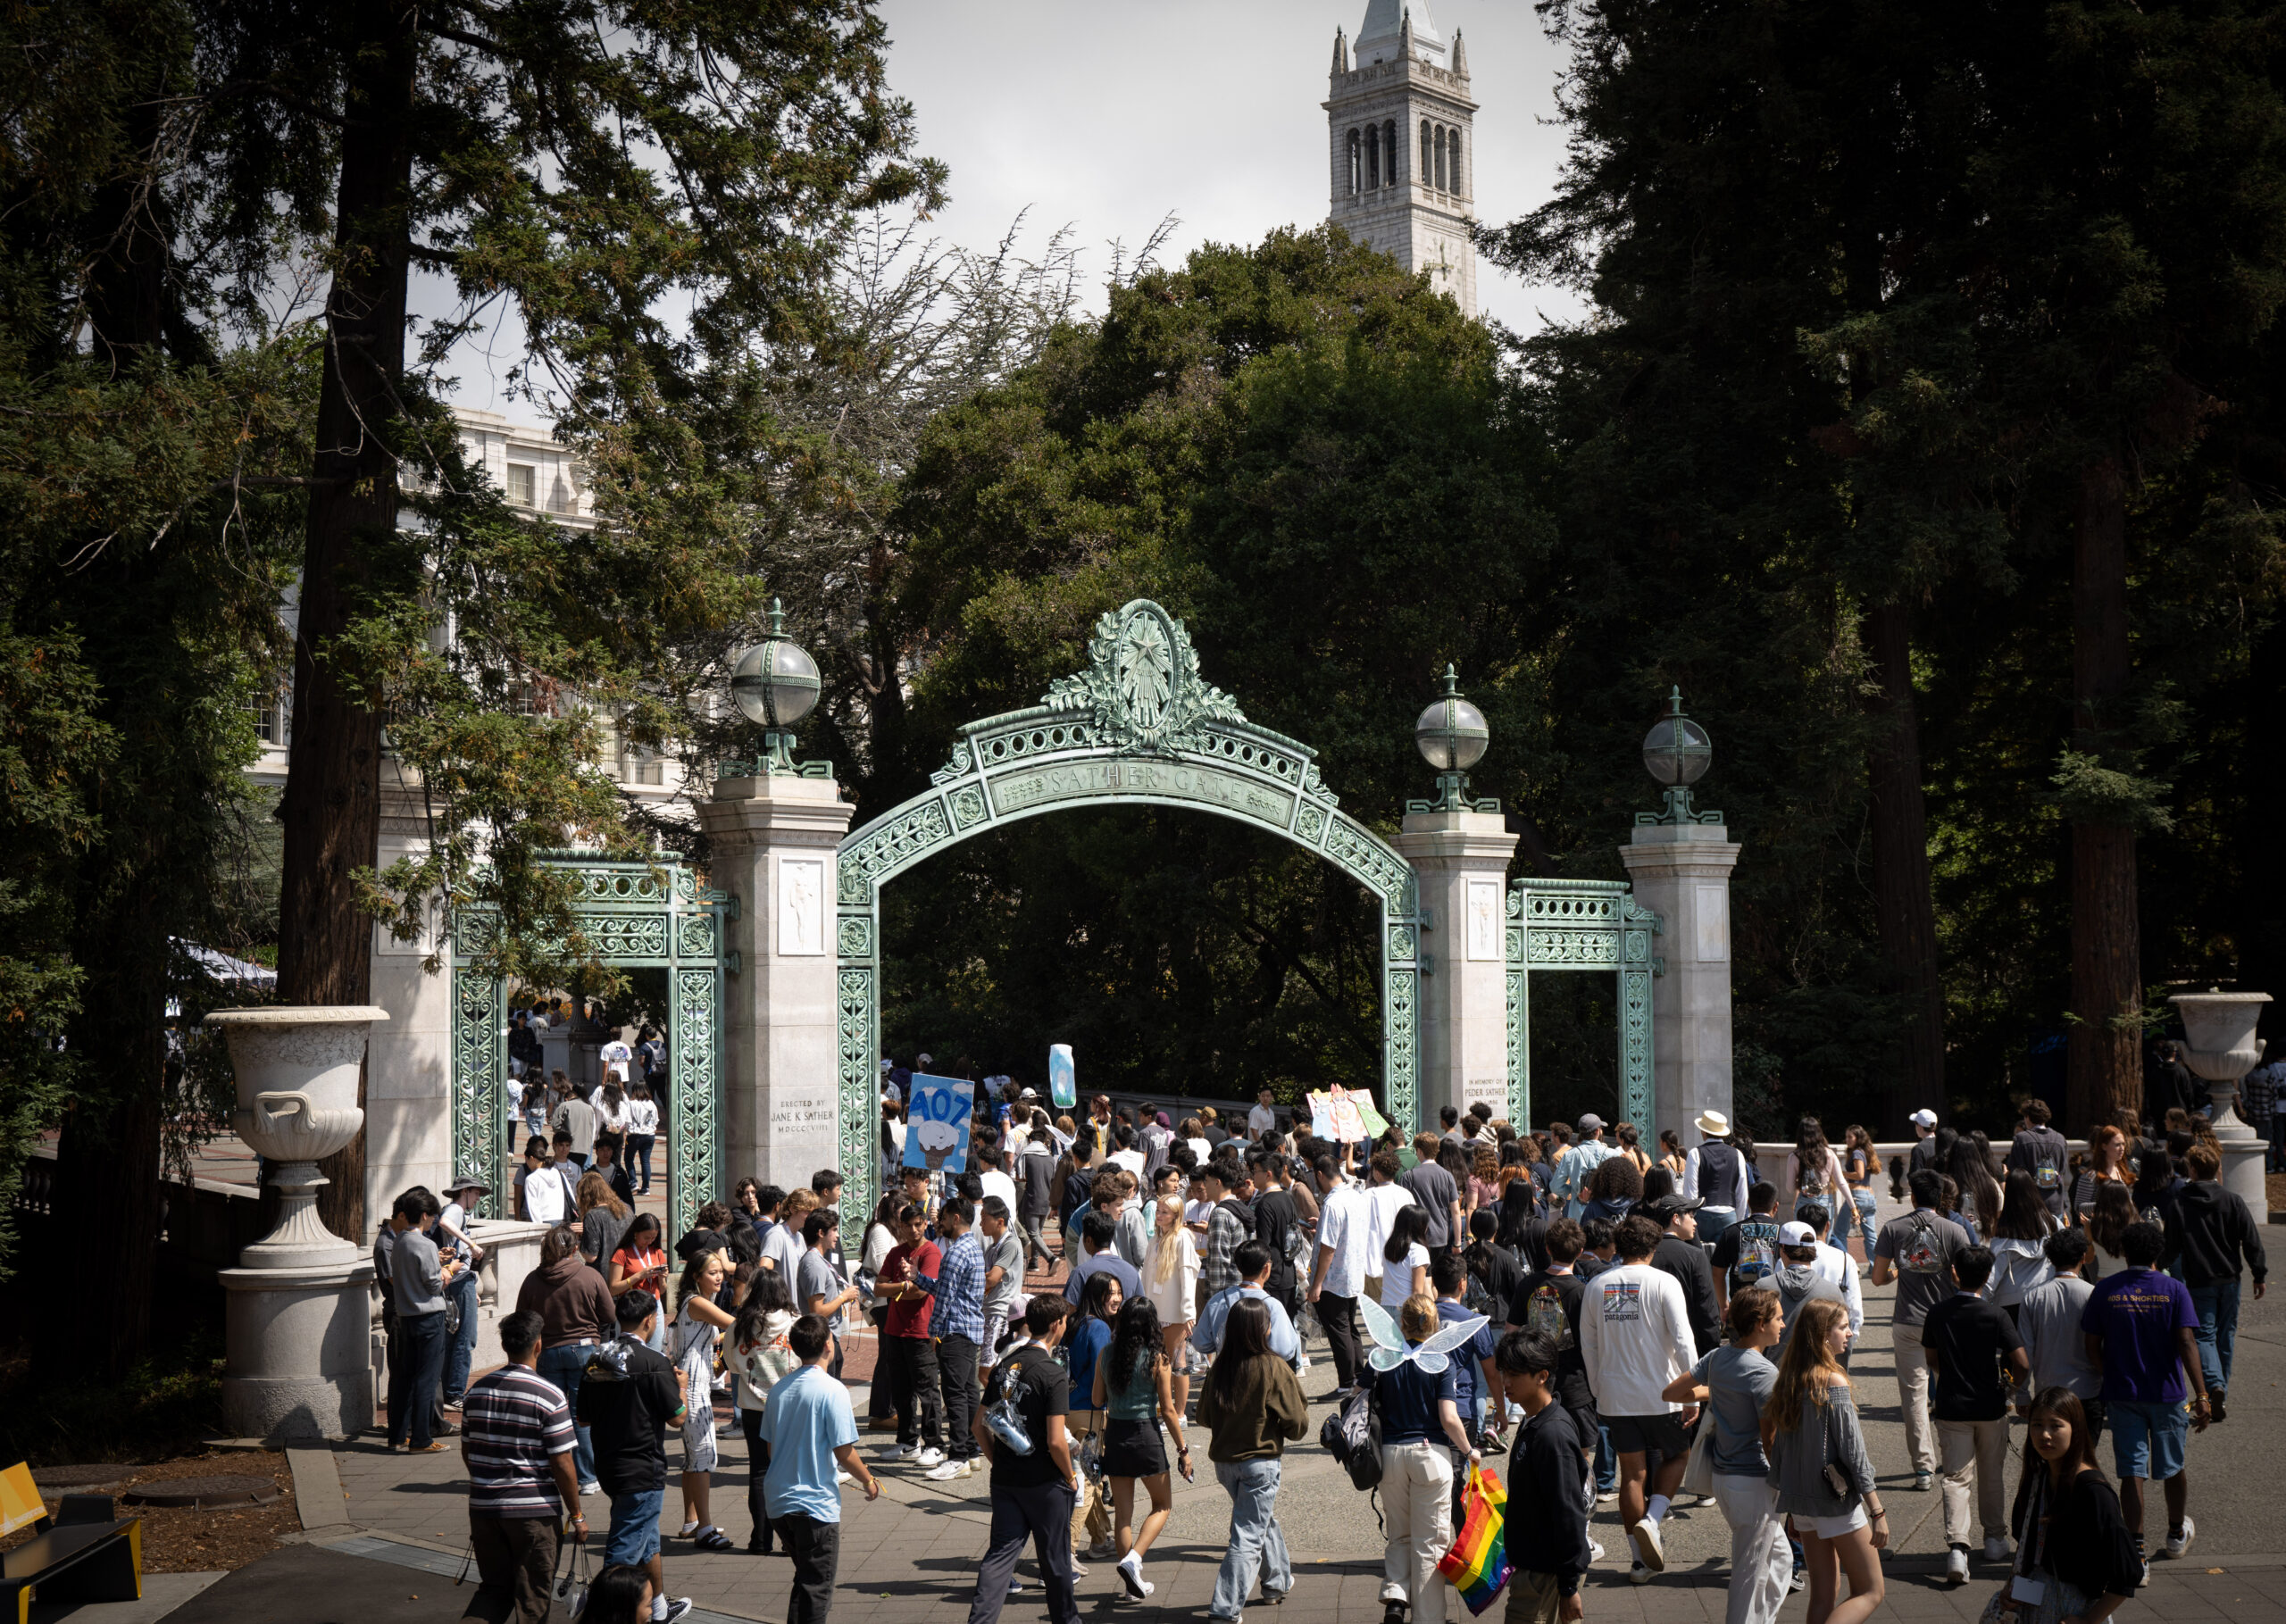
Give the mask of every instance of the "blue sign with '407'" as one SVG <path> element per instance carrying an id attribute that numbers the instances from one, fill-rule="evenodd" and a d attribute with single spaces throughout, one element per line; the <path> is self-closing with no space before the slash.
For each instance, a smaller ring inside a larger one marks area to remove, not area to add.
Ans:
<path id="1" fill-rule="evenodd" d="M 908 1093 L 906 1129 L 902 1166 L 955 1174 L 964 1172 L 969 1148 L 974 1084 L 971 1081 L 914 1073 Z"/>

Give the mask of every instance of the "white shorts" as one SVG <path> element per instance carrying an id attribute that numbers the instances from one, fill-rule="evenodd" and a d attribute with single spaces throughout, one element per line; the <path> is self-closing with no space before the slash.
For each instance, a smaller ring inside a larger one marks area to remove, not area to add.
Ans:
<path id="1" fill-rule="evenodd" d="M 1829 1539 L 1840 1537 L 1868 1526 L 1869 1520 L 1862 1502 L 1846 1514 L 1831 1517 L 1795 1517 L 1798 1530 L 1803 1528 L 1821 1538 Z"/>

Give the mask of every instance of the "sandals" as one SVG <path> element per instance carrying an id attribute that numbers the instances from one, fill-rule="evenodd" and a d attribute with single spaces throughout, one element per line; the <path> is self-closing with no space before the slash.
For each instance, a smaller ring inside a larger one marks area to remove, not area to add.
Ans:
<path id="1" fill-rule="evenodd" d="M 690 1539 L 697 1534 L 701 1526 L 695 1519 L 688 1521 L 679 1528 L 675 1537 L 683 1539 Z"/>
<path id="2" fill-rule="evenodd" d="M 736 1549 L 734 1544 L 717 1526 L 706 1529 L 694 1539 L 694 1548 L 700 1550 L 721 1553 L 730 1553 Z"/>

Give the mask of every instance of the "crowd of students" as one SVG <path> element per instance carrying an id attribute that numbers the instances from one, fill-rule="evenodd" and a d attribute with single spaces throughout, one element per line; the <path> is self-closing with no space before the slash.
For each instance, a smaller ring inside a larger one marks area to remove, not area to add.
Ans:
<path id="1" fill-rule="evenodd" d="M 749 1457 L 749 1553 L 793 1558 L 791 1620 L 823 1620 L 832 1600 L 842 1485 L 878 1494 L 875 1469 L 987 1481 L 992 1523 L 970 1605 L 972 1624 L 997 1619 L 1030 1545 L 1051 1620 L 1072 1620 L 1095 1562 L 1117 1596 L 1150 1597 L 1149 1556 L 1202 1455 L 1231 1502 L 1228 1543 L 1206 1617 L 1231 1624 L 1253 1597 L 1281 1602 L 1294 1578 L 1276 1511 L 1284 1454 L 1310 1428 L 1300 1379 L 1321 1337 L 1337 1420 L 1372 1412 L 1386 1540 L 1381 1592 L 1389 1623 L 1441 1624 L 1449 1587 L 1439 1570 L 1485 1455 L 1506 1452 L 1511 1620 L 1579 1619 L 1595 1507 L 1615 1506 L 1639 1585 L 1665 1569 L 1664 1525 L 1678 1499 L 1711 1502 L 1731 1531 L 1731 1624 L 1766 1624 L 1792 1590 L 1807 1589 L 1810 1624 L 1856 1624 L 1879 1604 L 1888 1521 L 1859 1421 L 1849 1354 L 1865 1319 L 1861 1276 L 1896 1288 L 1891 1327 L 1914 1488 L 1940 1490 L 1951 1578 L 1966 1580 L 1973 1553 L 2007 1569 L 2026 1624 L 2103 1619 L 2145 1580 L 2144 1485 L 2162 1483 L 2169 1556 L 2190 1547 L 2186 1440 L 2224 1414 L 2240 1273 L 2264 1290 L 2261 1242 L 2198 1125 L 2075 1158 L 2034 1100 L 2005 1151 L 1928 1121 L 1894 1175 L 1913 1207 L 1884 1226 L 1872 1222 L 1880 1160 L 1861 1127 L 1830 1141 L 1813 1119 L 1765 1178 L 1758 1147 L 1714 1112 L 1646 1151 L 1633 1128 L 1594 1118 L 1520 1134 L 1480 1106 L 1405 1143 L 1339 1144 L 1289 1130 L 1266 1096 L 1237 1133 L 1209 1119 L 1091 1101 L 1084 1117 L 1053 1118 L 1022 1090 L 980 1091 L 968 1170 L 953 1177 L 899 1167 L 845 1261 L 834 1170 L 790 1193 L 744 1180 L 682 1240 L 677 1287 L 653 1219 L 613 1225 L 612 1196 L 567 1208 L 521 1299 L 534 1353 L 467 1389 L 464 1452 L 487 1461 L 488 1495 L 561 1505 L 598 1488 L 612 1499 L 606 1562 L 641 1571 L 653 1619 L 678 1617 L 660 1562 L 668 1431 L 681 1433 L 683 1537 L 697 1550 L 733 1549 L 711 1516 L 714 1383 L 727 1380 Z M 416 1244 L 433 1198 L 411 1191 L 394 1220 L 399 1321 L 420 1316 L 445 1282 Z M 862 1312 L 880 1334 L 868 1427 L 893 1436 L 867 1452 L 839 1374 L 844 1320 Z M 544 1538 L 475 1540 L 488 1584 L 530 1597 Z M 2005 1492 L 2012 1413 L 2026 1428 L 2014 1498 Z M 429 1412 L 410 1377 L 404 1432 L 419 1445 Z M 1368 1337 L 1402 1356 L 1386 1370 L 1364 1357 Z M 2108 1429 L 2117 1491 L 2098 1465 Z M 537 1395 L 560 1394 L 568 1433 Z"/>

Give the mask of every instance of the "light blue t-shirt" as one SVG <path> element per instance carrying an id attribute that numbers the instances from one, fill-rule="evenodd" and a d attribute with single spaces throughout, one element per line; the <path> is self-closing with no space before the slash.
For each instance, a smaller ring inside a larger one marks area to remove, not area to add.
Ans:
<path id="1" fill-rule="evenodd" d="M 766 1511 L 772 1518 L 798 1513 L 822 1522 L 839 1522 L 841 1506 L 835 1449 L 855 1445 L 859 1437 L 847 1388 L 814 1366 L 806 1365 L 778 1381 L 770 1391 L 759 1433 L 772 1452 L 764 1482 Z"/>

